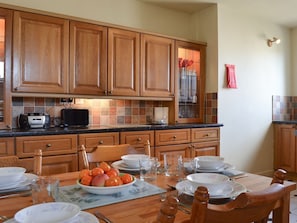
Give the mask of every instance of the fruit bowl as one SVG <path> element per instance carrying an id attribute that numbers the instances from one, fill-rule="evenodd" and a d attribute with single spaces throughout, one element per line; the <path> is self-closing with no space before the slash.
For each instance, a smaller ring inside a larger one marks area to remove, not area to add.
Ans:
<path id="1" fill-rule="evenodd" d="M 126 165 L 131 168 L 139 168 L 139 160 L 143 159 L 148 158 L 148 155 L 142 154 L 129 154 L 121 156 L 121 158 Z"/>
<path id="2" fill-rule="evenodd" d="M 94 194 L 102 195 L 106 195 L 111 194 L 118 193 L 128 189 L 131 186 L 136 182 L 136 179 L 133 175 L 133 181 L 129 183 L 117 186 L 111 186 L 107 187 L 101 186 L 87 186 L 80 183 L 79 180 L 77 180 L 77 184 L 84 190 L 87 192 Z"/>

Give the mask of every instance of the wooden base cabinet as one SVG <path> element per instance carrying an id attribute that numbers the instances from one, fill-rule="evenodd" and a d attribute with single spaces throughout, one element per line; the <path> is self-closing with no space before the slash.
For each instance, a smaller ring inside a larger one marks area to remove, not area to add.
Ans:
<path id="1" fill-rule="evenodd" d="M 30 173 L 31 169 L 33 172 L 33 160 L 35 150 L 42 149 L 42 174 L 46 175 L 76 171 L 78 170 L 77 142 L 77 134 L 70 134 L 68 135 L 63 135 L 41 136 L 32 136 L 16 137 L 16 155 L 20 158 L 20 162 Z"/>
<path id="2" fill-rule="evenodd" d="M 196 129 L 191 129 L 191 134 L 192 150 L 191 155 L 192 157 L 208 155 L 213 156 L 219 156 L 220 154 L 220 128 L 194 128 Z"/>
<path id="3" fill-rule="evenodd" d="M 297 172 L 297 161 L 296 132 L 296 125 L 286 124 L 275 124 L 274 127 L 274 141 L 275 139 L 274 146 L 274 167 L 275 169 L 280 168 L 282 168 L 289 172 Z"/>
<path id="4" fill-rule="evenodd" d="M 0 156 L 4 156 L 15 155 L 14 148 L 14 138 L 10 137 L 3 137 L 5 138 L 0 138 Z"/>

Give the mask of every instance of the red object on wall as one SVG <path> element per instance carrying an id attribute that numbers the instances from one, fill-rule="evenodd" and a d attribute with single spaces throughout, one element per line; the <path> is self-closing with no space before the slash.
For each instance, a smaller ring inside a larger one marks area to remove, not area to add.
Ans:
<path id="1" fill-rule="evenodd" d="M 227 87 L 230 88 L 237 88 L 236 78 L 235 71 L 235 65 L 227 64 L 224 66 L 226 67 L 227 79 Z"/>

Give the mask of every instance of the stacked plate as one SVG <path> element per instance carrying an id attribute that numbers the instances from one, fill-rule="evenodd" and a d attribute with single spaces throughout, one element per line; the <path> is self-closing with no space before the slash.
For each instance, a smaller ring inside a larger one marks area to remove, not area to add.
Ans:
<path id="1" fill-rule="evenodd" d="M 0 170 L 0 194 L 2 193 L 6 193 L 15 191 L 28 189 L 28 187 L 31 183 L 33 179 L 34 179 L 38 176 L 31 174 L 25 173 L 26 169 L 21 167 L 1 167 Z"/>
<path id="2" fill-rule="evenodd" d="M 40 223 L 56 223 L 60 222 L 67 223 L 99 223 L 98 219 L 93 215 L 87 212 L 81 211 L 79 206 L 70 203 L 62 202 L 50 202 L 48 203 L 44 203 L 30 206 L 19 211 L 15 214 L 14 218 L 7 221 L 4 223 L 17 223 L 21 222 Z"/>

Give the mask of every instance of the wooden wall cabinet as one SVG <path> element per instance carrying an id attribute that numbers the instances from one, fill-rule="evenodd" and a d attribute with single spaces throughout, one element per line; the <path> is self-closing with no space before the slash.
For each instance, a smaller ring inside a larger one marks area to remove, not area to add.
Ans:
<path id="1" fill-rule="evenodd" d="M 11 129 L 12 117 L 11 94 L 11 76 L 12 44 L 12 20 L 13 12 L 10 10 L 0 8 L 0 20 L 1 28 L 0 33 L 1 37 L 0 44 L 0 62 L 2 65 L 0 71 L 0 129 Z"/>
<path id="2" fill-rule="evenodd" d="M 130 131 L 120 132 L 120 143 L 123 144 L 129 144 L 134 148 L 132 149 L 136 151 L 130 151 L 132 152 L 141 153 L 145 153 L 145 146 L 148 140 L 150 142 L 150 146 L 151 148 L 150 153 L 151 151 L 151 156 L 154 156 L 154 148 L 155 144 L 154 137 L 154 131 L 152 130 L 148 130 L 150 131 Z"/>
<path id="3" fill-rule="evenodd" d="M 68 134 L 70 135 L 63 135 L 41 136 L 34 136 L 16 137 L 16 155 L 20 158 L 20 162 L 30 173 L 33 169 L 33 161 L 34 153 L 36 149 L 42 149 L 43 162 L 42 171 L 44 175 L 47 175 L 61 173 L 76 171 L 78 170 L 77 139 L 77 135 Z"/>
<path id="4" fill-rule="evenodd" d="M 175 60 L 174 47 L 174 41 L 173 39 L 157 36 L 146 34 L 142 34 L 141 37 L 141 96 L 158 97 L 174 97 L 175 82 L 174 69 Z"/>
<path id="5" fill-rule="evenodd" d="M 14 11 L 13 42 L 13 91 L 18 92 L 58 93 L 68 93 L 68 88 L 69 36 L 69 21 L 65 19 L 37 14 L 17 11 Z"/>
<path id="6" fill-rule="evenodd" d="M 132 31 L 114 28 L 109 28 L 108 31 L 108 90 L 107 94 L 115 96 L 139 96 L 140 81 L 139 77 L 140 67 L 140 33 Z"/>
<path id="7" fill-rule="evenodd" d="M 107 27 L 82 22 L 74 21 L 70 21 L 70 89 L 70 93 L 76 94 L 87 95 L 105 95 L 107 88 Z"/>
<path id="8" fill-rule="evenodd" d="M 288 124 L 274 124 L 274 167 L 275 169 L 280 168 L 282 168 L 289 172 L 297 172 L 297 148 L 296 139 L 297 141 L 296 132 L 297 134 L 296 125 Z"/>

